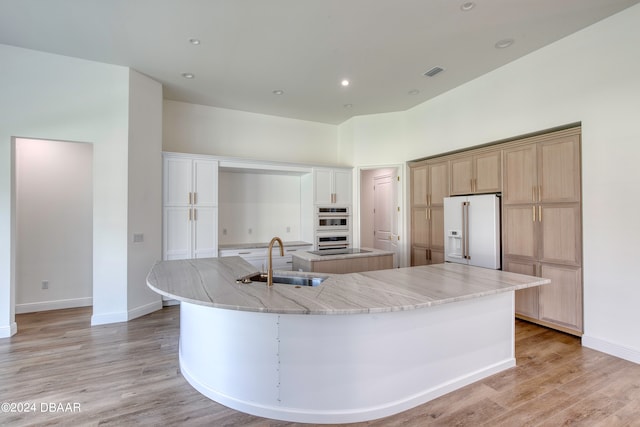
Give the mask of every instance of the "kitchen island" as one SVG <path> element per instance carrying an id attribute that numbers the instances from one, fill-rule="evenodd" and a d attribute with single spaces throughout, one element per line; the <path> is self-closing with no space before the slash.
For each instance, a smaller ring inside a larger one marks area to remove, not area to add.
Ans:
<path id="1" fill-rule="evenodd" d="M 292 254 L 292 266 L 294 271 L 318 272 L 327 273 L 348 273 L 379 270 L 393 268 L 393 263 L 394 252 L 381 250 L 372 248 L 357 248 L 353 249 L 346 249 L 315 251 L 298 251 Z"/>
<path id="2" fill-rule="evenodd" d="M 182 374 L 193 387 L 213 400 L 237 410 L 260 416 L 290 421 L 318 423 L 342 423 L 369 420 L 401 412 L 485 377 L 514 366 L 514 290 L 550 283 L 547 279 L 454 264 L 445 264 L 328 276 L 320 286 L 302 287 L 275 283 L 270 289 L 263 283 L 236 283 L 236 279 L 256 272 L 253 267 L 238 257 L 165 261 L 155 264 L 147 278 L 148 285 L 158 293 L 181 301 L 180 364 Z"/>

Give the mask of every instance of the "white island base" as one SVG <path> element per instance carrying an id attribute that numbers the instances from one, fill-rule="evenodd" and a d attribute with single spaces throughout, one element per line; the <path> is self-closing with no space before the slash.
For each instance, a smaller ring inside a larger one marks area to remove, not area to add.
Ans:
<path id="1" fill-rule="evenodd" d="M 319 315 L 265 313 L 223 309 L 185 302 L 181 302 L 180 365 L 182 374 L 193 387 L 211 399 L 236 410 L 264 417 L 288 421 L 315 423 L 344 423 L 371 420 L 401 412 L 483 378 L 514 366 L 514 291 L 496 294 L 418 309 L 365 314 Z"/>

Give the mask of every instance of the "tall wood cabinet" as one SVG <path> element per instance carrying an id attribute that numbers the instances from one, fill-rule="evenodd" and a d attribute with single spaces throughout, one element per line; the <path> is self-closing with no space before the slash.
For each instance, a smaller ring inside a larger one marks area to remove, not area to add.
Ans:
<path id="1" fill-rule="evenodd" d="M 580 128 L 576 127 L 420 161 L 409 163 L 411 171 L 411 265 L 419 265 L 444 261 L 443 196 L 482 193 L 502 193 L 502 264 L 504 270 L 552 279 L 550 285 L 516 291 L 515 308 L 518 317 L 573 334 L 581 335 L 583 328 L 581 186 Z"/>
<path id="2" fill-rule="evenodd" d="M 575 334 L 581 334 L 583 329 L 582 312 L 582 242 L 581 209 L 580 138 L 579 130 L 572 129 L 538 137 L 503 150 L 504 185 L 503 194 L 503 244 L 504 270 L 550 278 L 552 284 L 516 292 L 516 313 L 520 317 Z"/>
<path id="3" fill-rule="evenodd" d="M 444 222 L 443 199 L 449 195 L 449 169 L 448 160 L 432 162 L 421 162 L 411 165 L 411 222 L 412 226 L 411 257 L 411 266 L 419 265 L 444 263 Z"/>
<path id="4" fill-rule="evenodd" d="M 165 153 L 163 160 L 163 259 L 167 260 L 212 257 L 217 257 L 218 202 L 217 188 L 218 176 L 218 161 L 170 153 Z"/>

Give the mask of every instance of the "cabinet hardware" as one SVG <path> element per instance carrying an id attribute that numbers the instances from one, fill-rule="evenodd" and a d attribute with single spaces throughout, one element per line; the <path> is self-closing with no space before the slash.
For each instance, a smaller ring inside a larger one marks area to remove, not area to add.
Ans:
<path id="1" fill-rule="evenodd" d="M 532 221 L 535 222 L 536 222 L 536 215 L 535 206 L 532 206 Z"/>
<path id="2" fill-rule="evenodd" d="M 538 200 L 540 203 L 541 199 L 541 186 L 538 186 Z"/>
<path id="3" fill-rule="evenodd" d="M 194 221 L 197 221 L 197 210 L 196 208 L 192 209 L 194 210 Z"/>
<path id="4" fill-rule="evenodd" d="M 542 220 L 542 210 L 541 206 L 538 206 L 538 221 L 541 222 Z"/>
<path id="5" fill-rule="evenodd" d="M 431 210 L 432 209 L 428 208 L 428 219 L 430 222 L 431 218 Z"/>
<path id="6" fill-rule="evenodd" d="M 192 210 L 193 209 L 189 208 L 188 213 L 188 218 L 190 222 L 192 219 Z"/>
<path id="7" fill-rule="evenodd" d="M 246 255 L 251 254 L 251 252 L 239 252 L 238 255 Z"/>
<path id="8" fill-rule="evenodd" d="M 193 194 L 193 203 L 195 206 L 198 202 L 197 201 L 197 194 L 199 193 L 195 192 Z"/>
<path id="9" fill-rule="evenodd" d="M 193 198 L 193 194 L 194 193 L 190 192 L 188 194 L 188 201 L 189 205 L 193 204 L 192 202 Z"/>

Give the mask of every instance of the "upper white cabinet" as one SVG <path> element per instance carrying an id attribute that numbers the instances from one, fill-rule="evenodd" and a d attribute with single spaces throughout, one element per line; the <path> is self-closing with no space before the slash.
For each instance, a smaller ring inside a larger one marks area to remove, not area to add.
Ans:
<path id="1" fill-rule="evenodd" d="M 211 257 L 216 257 L 218 238 L 217 234 L 218 222 L 217 198 L 218 162 L 210 159 L 165 153 L 163 160 L 163 260 Z"/>
<path id="2" fill-rule="evenodd" d="M 327 205 L 331 204 L 352 205 L 352 169 L 347 169 L 313 168 L 314 182 L 314 203 L 317 205 Z"/>

